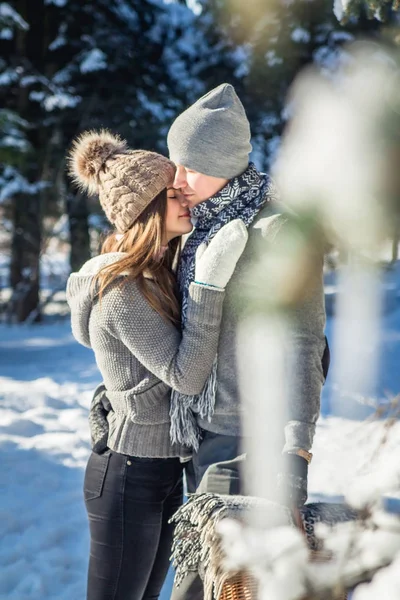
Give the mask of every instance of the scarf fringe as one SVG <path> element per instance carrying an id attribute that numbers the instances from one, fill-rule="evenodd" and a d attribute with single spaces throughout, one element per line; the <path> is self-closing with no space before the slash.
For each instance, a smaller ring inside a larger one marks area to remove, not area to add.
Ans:
<path id="1" fill-rule="evenodd" d="M 200 395 L 185 395 L 173 390 L 171 394 L 170 415 L 171 422 L 170 431 L 171 442 L 191 447 L 194 451 L 198 450 L 201 437 L 201 431 L 197 423 L 197 415 L 204 419 L 211 420 L 214 411 L 217 383 L 217 358 L 215 358 L 211 373 Z"/>
<path id="2" fill-rule="evenodd" d="M 191 495 L 188 502 L 179 509 L 170 522 L 175 524 L 174 539 L 172 549 L 172 559 L 175 570 L 175 586 L 179 586 L 189 571 L 198 571 L 203 580 L 204 588 L 204 600 L 210 600 L 217 597 L 225 580 L 236 573 L 226 571 L 224 563 L 224 555 L 221 538 L 217 531 L 217 525 L 222 519 L 231 518 L 243 521 L 250 510 L 259 509 L 268 516 L 268 520 L 272 525 L 287 524 L 295 526 L 289 510 L 273 502 L 252 497 L 218 495 L 209 493 Z"/>

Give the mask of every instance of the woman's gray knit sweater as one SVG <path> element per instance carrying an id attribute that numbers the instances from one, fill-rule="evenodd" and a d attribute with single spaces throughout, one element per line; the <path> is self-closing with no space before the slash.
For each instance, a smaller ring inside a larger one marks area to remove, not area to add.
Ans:
<path id="1" fill-rule="evenodd" d="M 200 393 L 208 377 L 217 351 L 224 292 L 192 283 L 190 287 L 190 297 L 187 323 L 182 333 L 160 316 L 149 304 L 134 281 L 127 281 L 121 286 L 119 281 L 106 290 L 101 301 L 93 300 L 92 285 L 94 276 L 103 267 L 116 261 L 121 257 L 122 253 L 108 253 L 88 261 L 79 272 L 71 274 L 67 286 L 67 299 L 71 310 L 72 332 L 78 342 L 93 349 L 97 363 L 107 390 L 107 396 L 113 408 L 108 417 L 109 425 L 108 446 L 114 451 L 138 457 L 187 457 L 187 450 L 171 443 L 169 435 L 169 411 L 171 387 L 185 394 L 196 394 Z"/>

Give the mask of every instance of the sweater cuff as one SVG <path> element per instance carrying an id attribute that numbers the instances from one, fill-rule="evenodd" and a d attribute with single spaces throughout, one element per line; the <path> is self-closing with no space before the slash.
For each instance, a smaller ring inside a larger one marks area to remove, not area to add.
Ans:
<path id="1" fill-rule="evenodd" d="M 213 288 L 192 282 L 189 287 L 188 306 L 187 320 L 195 319 L 198 322 L 203 322 L 209 324 L 219 324 L 222 317 L 223 302 L 225 297 L 225 290 Z"/>
<path id="2" fill-rule="evenodd" d="M 295 452 L 302 449 L 310 451 L 312 445 L 316 427 L 313 423 L 292 420 L 288 422 L 285 428 L 285 445 L 283 451 L 286 452 Z"/>

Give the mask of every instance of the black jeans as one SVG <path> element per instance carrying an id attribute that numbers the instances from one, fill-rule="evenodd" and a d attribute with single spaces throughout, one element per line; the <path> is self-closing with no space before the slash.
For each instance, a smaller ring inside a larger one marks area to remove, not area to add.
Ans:
<path id="1" fill-rule="evenodd" d="M 178 458 L 164 459 L 138 458 L 124 455 L 108 450 L 102 455 L 91 453 L 86 470 L 84 485 L 85 503 L 89 518 L 91 543 L 90 548 L 87 600 L 154 600 L 158 598 L 168 570 L 173 530 L 168 521 L 182 503 L 182 466 Z"/>

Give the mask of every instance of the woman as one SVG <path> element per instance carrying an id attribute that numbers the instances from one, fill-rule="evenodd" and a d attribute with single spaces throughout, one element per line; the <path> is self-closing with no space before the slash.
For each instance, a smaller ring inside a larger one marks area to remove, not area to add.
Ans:
<path id="1" fill-rule="evenodd" d="M 210 372 L 217 349 L 225 287 L 246 244 L 247 233 L 242 221 L 237 221 L 222 229 L 209 246 L 200 248 L 197 256 L 196 283 L 192 283 L 189 296 L 188 319 L 183 332 L 179 331 L 180 313 L 172 267 L 181 235 L 192 230 L 189 211 L 182 207 L 171 187 L 175 171 L 174 163 L 153 152 L 128 150 L 126 143 L 108 132 L 86 132 L 75 143 L 70 156 L 70 171 L 76 182 L 90 193 L 97 193 L 104 210 L 115 230 L 104 243 L 101 255 L 88 261 L 79 272 L 70 276 L 67 289 L 74 335 L 79 342 L 93 349 L 112 409 L 108 415 L 109 431 L 106 451 L 102 454 L 91 454 L 86 470 L 84 488 L 91 540 L 87 600 L 154 600 L 158 597 L 168 569 L 172 532 L 168 521 L 182 502 L 182 460 L 188 457 L 190 449 L 171 443 L 169 433 L 169 404 L 171 387 L 185 394 L 200 394 Z"/>

